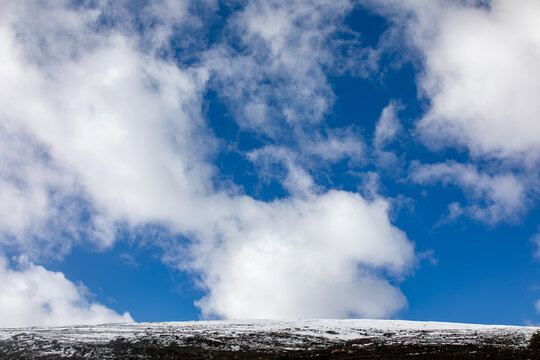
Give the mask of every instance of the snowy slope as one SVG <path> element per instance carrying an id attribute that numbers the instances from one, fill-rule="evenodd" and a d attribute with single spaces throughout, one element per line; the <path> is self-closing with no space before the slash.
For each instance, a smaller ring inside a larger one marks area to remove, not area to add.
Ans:
<path id="1" fill-rule="evenodd" d="M 535 327 L 493 326 L 432 322 L 420 322 L 385 320 L 314 320 L 280 321 L 258 320 L 249 321 L 170 322 L 166 323 L 142 323 L 87 326 L 48 327 L 17 329 L 0 329 L 0 358 L 109 358 L 168 358 L 227 357 L 244 353 L 243 358 L 257 357 L 272 358 L 280 354 L 301 357 L 305 355 L 327 354 L 336 357 L 345 353 L 352 355 L 372 354 L 377 351 L 387 354 L 384 349 L 400 354 L 418 356 L 432 352 L 451 351 L 472 355 L 485 350 L 523 355 L 527 358 L 533 358 L 538 354 L 530 346 L 533 335 L 540 330 Z"/>

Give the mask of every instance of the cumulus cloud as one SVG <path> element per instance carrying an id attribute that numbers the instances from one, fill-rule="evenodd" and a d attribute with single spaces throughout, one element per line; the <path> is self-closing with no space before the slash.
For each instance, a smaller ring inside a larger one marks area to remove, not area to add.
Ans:
<path id="1" fill-rule="evenodd" d="M 410 168 L 410 179 L 414 182 L 420 184 L 431 184 L 439 182 L 443 184 L 452 184 L 460 186 L 474 203 L 463 208 L 459 203 L 452 203 L 449 207 L 449 218 L 453 219 L 464 214 L 489 224 L 495 224 L 500 221 L 515 221 L 526 210 L 526 188 L 519 178 L 511 173 L 491 175 L 479 171 L 474 165 L 458 163 L 451 161 L 445 163 L 427 164 L 413 163 Z"/>
<path id="2" fill-rule="evenodd" d="M 265 157 L 266 161 L 282 162 L 285 167 L 281 181 L 292 196 L 268 203 L 245 197 L 228 198 L 222 205 L 228 206 L 229 215 L 215 219 L 216 231 L 198 239 L 187 252 L 193 255 L 190 262 L 181 261 L 182 269 L 197 270 L 208 295 L 197 303 L 204 317 L 247 318 L 283 318 L 388 317 L 406 306 L 406 299 L 398 288 L 387 280 L 387 275 L 397 281 L 408 273 L 414 261 L 414 247 L 403 232 L 391 225 L 389 218 L 389 204 L 374 193 L 371 202 L 356 193 L 340 191 L 325 191 L 316 185 L 310 175 L 297 163 L 296 159 L 283 148 L 265 148 L 258 152 L 251 153 L 249 157 Z M 272 166 L 268 165 L 264 171 L 271 173 Z"/>
<path id="3" fill-rule="evenodd" d="M 533 0 L 516 1 L 506 0 L 475 1 L 419 0 L 393 1 L 369 2 L 393 20 L 395 25 L 404 29 L 408 41 L 419 53 L 423 67 L 418 83 L 422 95 L 429 100 L 430 107 L 417 124 L 418 130 L 425 142 L 432 146 L 451 145 L 464 146 L 474 155 L 522 161 L 536 161 L 540 154 L 540 123 L 538 119 L 540 108 L 537 98 L 540 94 L 540 71 L 537 65 L 540 60 L 540 26 L 536 20 L 540 14 L 540 4 Z"/>
<path id="4" fill-rule="evenodd" d="M 103 17 L 120 10 L 106 1 L 77 6 L 62 0 L 52 2 L 15 2 L 4 4 L 0 17 L 0 79 L 0 134 L 7 141 L 0 146 L 5 166 L 0 169 L 0 211 L 11 220 L 0 222 L 4 243 L 31 243 L 38 253 L 47 247 L 60 255 L 68 251 L 72 239 L 92 239 L 103 248 L 113 243 L 116 222 L 134 226 L 157 223 L 189 240 L 188 245 L 175 243 L 161 244 L 173 265 L 196 274 L 209 294 L 198 303 L 204 316 L 237 317 L 303 317 L 390 316 L 407 304 L 403 295 L 389 279 L 399 281 L 414 260 L 413 246 L 406 236 L 389 222 L 386 201 L 375 194 L 370 202 L 355 193 L 320 190 L 296 156 L 288 154 L 284 146 L 268 147 L 252 154 L 253 161 L 263 163 L 270 155 L 287 165 L 285 175 L 281 180 L 290 193 L 288 198 L 267 202 L 252 199 L 234 186 L 215 186 L 217 169 L 210 162 L 218 146 L 200 110 L 207 88 L 217 88 L 233 110 L 238 125 L 269 135 L 283 133 L 283 127 L 304 128 L 289 133 L 308 153 L 305 126 L 321 122 L 334 98 L 323 71 L 326 35 L 333 30 L 332 21 L 344 15 L 350 7 L 349 1 L 315 1 L 296 6 L 279 2 L 250 2 L 239 14 L 232 16 L 229 25 L 240 37 L 245 50 L 241 55 L 229 44 L 218 44 L 206 50 L 193 65 L 179 64 L 159 54 L 158 47 L 148 47 L 149 38 L 165 44 L 176 24 L 190 17 L 183 4 L 174 17 L 162 16 L 171 8 L 145 7 L 142 15 L 163 20 L 150 37 L 131 31 L 128 24 L 113 16 L 109 27 Z M 75 322 L 130 319 L 128 315 L 117 316 L 105 308 L 87 303 L 75 286 L 58 274 L 29 263 L 21 270 L 2 270 L 7 280 L 40 277 L 53 288 L 60 287 L 58 298 L 46 298 L 45 288 L 34 284 L 36 295 L 16 308 L 40 315 L 43 323 L 68 321 Z M 326 133 L 327 141 L 309 153 L 329 162 L 361 156 L 361 143 L 348 130 L 333 130 Z M 3 296 L 7 304 L 20 298 L 22 293 L 10 292 Z M 61 236 L 64 223 L 74 226 L 67 240 Z M 27 20 L 38 10 L 43 22 Z M 63 218 L 56 227 L 50 222 Z"/>
<path id="5" fill-rule="evenodd" d="M 401 291 L 379 275 L 382 270 L 398 277 L 406 272 L 413 259 L 413 248 L 403 232 L 392 226 L 388 219 L 388 204 L 380 199 L 370 202 L 358 195 L 346 192 L 331 191 L 324 194 L 301 200 L 286 200 L 263 204 L 251 201 L 247 202 L 244 211 L 250 217 L 238 217 L 239 226 L 223 235 L 222 244 L 198 258 L 195 266 L 200 268 L 204 282 L 209 289 L 209 295 L 199 302 L 205 316 L 216 315 L 229 318 L 269 318 L 358 317 L 388 317 L 406 305 L 406 301 Z"/>
<path id="6" fill-rule="evenodd" d="M 78 324 L 99 324 L 125 322 L 132 322 L 133 320 L 127 312 L 121 315 L 102 305 L 88 300 L 88 292 L 82 284 L 77 285 L 66 279 L 63 273 L 48 271 L 44 267 L 31 263 L 24 257 L 19 257 L 16 262 L 17 268 L 12 270 L 5 257 L 0 256 L 0 281 L 2 288 L 0 295 L 0 326 L 7 327 L 44 326 Z"/>
<path id="7" fill-rule="evenodd" d="M 200 82 L 204 83 L 205 74 L 197 71 L 183 72 L 174 65 L 137 51 L 131 39 L 119 33 L 96 35 L 96 46 L 81 50 L 76 57 L 64 56 L 50 65 L 39 62 L 40 57 L 32 55 L 35 49 L 32 41 L 16 42 L 17 34 L 8 26 L 3 26 L 1 32 L 8 47 L 0 56 L 6 66 L 2 66 L 2 119 L 4 127 L 25 135 L 44 150 L 41 158 L 51 158 L 50 162 L 58 165 L 55 171 L 59 178 L 74 176 L 79 186 L 80 196 L 89 196 L 98 212 L 115 219 L 123 219 L 130 222 L 167 219 L 171 213 L 178 210 L 177 205 L 163 200 L 171 194 L 180 199 L 187 193 L 202 191 L 210 179 L 204 180 L 206 172 L 205 164 L 199 160 L 205 155 L 196 141 L 204 141 L 204 133 L 197 135 L 200 118 L 192 109 L 197 108 Z M 91 27 L 83 15 L 74 34 L 87 33 Z M 46 32 L 41 35 L 54 43 L 59 42 L 55 32 Z M 13 151 L 14 163 L 21 163 L 21 154 Z M 45 183 L 40 190 L 44 194 L 50 194 Z M 36 163 L 44 162 L 36 155 L 32 160 Z M 211 147 L 212 140 L 207 140 L 205 149 Z M 185 178 L 190 176 L 197 178 L 193 183 Z M 54 7 L 43 11 L 57 11 Z"/>

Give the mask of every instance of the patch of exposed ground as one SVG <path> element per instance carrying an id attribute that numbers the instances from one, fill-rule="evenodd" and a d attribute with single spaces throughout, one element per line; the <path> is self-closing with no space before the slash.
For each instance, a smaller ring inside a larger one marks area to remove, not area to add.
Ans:
<path id="1" fill-rule="evenodd" d="M 130 324 L 19 329 L 0 329 L 0 359 L 262 359 L 403 359 L 407 358 L 424 359 L 485 359 L 540 359 L 540 333 L 538 328 L 393 321 L 361 320 L 309 320 L 303 321 L 202 322 Z"/>

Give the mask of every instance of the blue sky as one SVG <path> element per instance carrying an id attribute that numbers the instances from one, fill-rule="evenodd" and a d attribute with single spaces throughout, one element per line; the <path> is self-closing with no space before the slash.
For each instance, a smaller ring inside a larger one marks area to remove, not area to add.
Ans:
<path id="1" fill-rule="evenodd" d="M 532 0 L 430 0 L 190 1 L 78 1 L 59 0 L 48 2 L 6 2 L 0 6 L 0 153 L 0 326 L 243 318 L 383 318 L 522 325 L 538 324 L 540 309 L 539 161 L 540 157 L 540 87 L 539 4 Z"/>

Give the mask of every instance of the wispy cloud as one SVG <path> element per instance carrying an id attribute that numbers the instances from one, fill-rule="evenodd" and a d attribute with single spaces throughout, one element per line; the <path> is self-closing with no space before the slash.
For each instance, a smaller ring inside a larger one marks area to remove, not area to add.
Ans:
<path id="1" fill-rule="evenodd" d="M 402 107 L 398 102 L 392 101 L 388 106 L 384 108 L 382 112 L 376 125 L 373 143 L 376 149 L 383 149 L 387 145 L 396 139 L 402 129 L 397 113 Z"/>
<path id="2" fill-rule="evenodd" d="M 517 221 L 527 208 L 527 200 L 526 189 L 519 178 L 512 174 L 500 174 L 492 175 L 480 172 L 473 164 L 462 164 L 450 161 L 445 163 L 429 164 L 412 163 L 409 172 L 410 179 L 414 182 L 420 184 L 433 184 L 438 182 L 444 184 L 453 184 L 462 188 L 467 196 L 472 200 L 472 204 L 463 207 L 456 202 L 449 205 L 449 220 L 453 220 L 463 214 L 492 225 L 502 221 Z"/>

